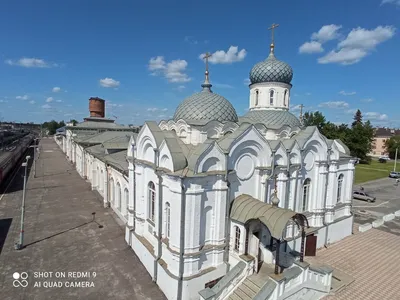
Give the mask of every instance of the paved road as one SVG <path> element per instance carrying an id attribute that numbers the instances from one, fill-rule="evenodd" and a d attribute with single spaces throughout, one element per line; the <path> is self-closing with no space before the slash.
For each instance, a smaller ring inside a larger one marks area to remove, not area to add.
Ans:
<path id="1" fill-rule="evenodd" d="M 164 295 L 154 283 L 137 257 L 124 240 L 124 230 L 116 220 L 112 211 L 104 208 L 98 195 L 90 189 L 90 185 L 81 178 L 67 161 L 53 140 L 43 138 L 42 143 L 43 150 L 37 165 L 37 179 L 30 173 L 27 194 L 25 238 L 26 248 L 19 251 L 13 249 L 19 231 L 22 178 L 22 168 L 16 176 L 14 183 L 0 201 L 0 299 L 55 299 L 59 300 L 68 299 L 134 299 L 165 299 Z M 28 287 L 13 287 L 13 272 L 28 272 Z M 74 278 L 67 273 L 65 278 L 56 278 L 56 272 L 90 272 L 91 278 Z M 83 282 L 88 281 L 89 287 L 66 287 L 66 282 Z M 35 272 L 53 272 L 51 278 L 35 278 Z M 59 284 L 63 287 L 43 287 L 49 285 Z M 92 221 L 92 212 L 96 212 L 95 221 Z M 4 245 L 1 250 L 1 240 L 5 240 Z M 92 275 L 96 272 L 96 278 Z"/>
<path id="2" fill-rule="evenodd" d="M 376 197 L 376 202 L 370 203 L 364 201 L 358 200 L 353 200 L 353 206 L 355 214 L 355 222 L 361 224 L 365 223 L 370 222 L 387 214 L 392 213 L 395 211 L 400 210 L 400 185 L 396 186 L 394 179 L 386 178 L 381 179 L 362 184 L 366 192 Z M 362 185 L 356 185 L 355 189 L 359 188 Z"/>

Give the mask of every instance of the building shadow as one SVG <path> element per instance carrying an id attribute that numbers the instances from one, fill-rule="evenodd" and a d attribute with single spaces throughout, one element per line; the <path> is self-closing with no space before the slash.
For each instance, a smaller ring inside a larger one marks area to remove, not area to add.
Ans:
<path id="1" fill-rule="evenodd" d="M 95 218 L 96 213 L 94 211 L 92 214 L 92 220 L 89 221 L 73 227 L 56 233 L 40 239 L 32 242 L 25 245 L 24 246 L 23 248 L 25 248 L 41 242 L 63 234 L 76 229 L 86 226 L 93 223 L 97 224 L 98 228 L 103 228 L 104 226 L 98 223 Z"/>
<path id="2" fill-rule="evenodd" d="M 4 219 L 0 219 L 0 255 L 2 251 L 2 250 L 8 234 L 12 222 L 12 218 L 8 218 Z"/>

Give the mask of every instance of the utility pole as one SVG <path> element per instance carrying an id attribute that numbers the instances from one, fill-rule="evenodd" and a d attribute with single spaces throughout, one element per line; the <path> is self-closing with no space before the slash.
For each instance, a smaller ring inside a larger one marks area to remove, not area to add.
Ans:
<path id="1" fill-rule="evenodd" d="M 15 248 L 16 250 L 20 250 L 23 249 L 24 229 L 25 206 L 26 187 L 27 177 L 28 161 L 29 163 L 30 156 L 28 156 L 27 155 L 26 160 L 22 165 L 24 167 L 25 167 L 24 181 L 23 188 L 23 194 L 21 212 L 21 223 L 20 232 L 19 243 L 17 243 L 15 244 Z"/>
<path id="2" fill-rule="evenodd" d="M 394 172 L 396 172 L 397 157 L 398 153 L 398 147 L 396 148 L 395 157 L 394 168 Z"/>

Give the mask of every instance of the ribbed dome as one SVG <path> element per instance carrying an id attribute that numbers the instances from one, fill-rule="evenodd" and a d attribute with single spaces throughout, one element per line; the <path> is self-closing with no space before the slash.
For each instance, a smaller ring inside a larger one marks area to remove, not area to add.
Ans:
<path id="1" fill-rule="evenodd" d="M 280 82 L 290 84 L 293 77 L 293 71 L 291 67 L 286 63 L 275 58 L 275 57 L 272 51 L 271 52 L 267 59 L 258 63 L 254 65 L 250 73 L 250 78 L 251 84 L 257 83 L 270 82 Z"/>
<path id="2" fill-rule="evenodd" d="M 300 120 L 294 115 L 288 111 L 284 110 L 277 110 L 272 109 L 268 110 L 253 110 L 248 112 L 244 117 L 251 121 L 264 124 L 267 128 L 278 129 L 284 126 L 295 127 L 302 127 Z"/>
<path id="3" fill-rule="evenodd" d="M 215 120 L 221 122 L 231 121 L 232 122 L 238 122 L 238 116 L 232 104 L 225 98 L 211 91 L 211 84 L 203 84 L 203 90 L 200 92 L 192 95 L 184 100 L 177 108 L 174 115 L 174 120 L 184 119 L 185 121 L 194 120 L 203 120 L 210 121 Z"/>

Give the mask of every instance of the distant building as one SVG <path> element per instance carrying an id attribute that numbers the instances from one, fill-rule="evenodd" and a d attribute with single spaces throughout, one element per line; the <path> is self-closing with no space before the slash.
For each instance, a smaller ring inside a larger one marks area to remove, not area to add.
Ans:
<path id="1" fill-rule="evenodd" d="M 389 139 L 394 136 L 399 136 L 400 134 L 400 130 L 398 129 L 392 129 L 385 127 L 381 128 L 376 128 L 375 130 L 374 139 L 372 143 L 372 149 L 369 155 L 373 157 L 387 156 L 389 154 L 386 149 L 385 144 L 386 140 Z"/>

